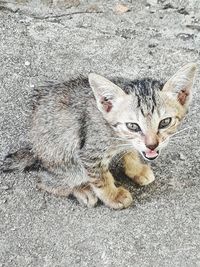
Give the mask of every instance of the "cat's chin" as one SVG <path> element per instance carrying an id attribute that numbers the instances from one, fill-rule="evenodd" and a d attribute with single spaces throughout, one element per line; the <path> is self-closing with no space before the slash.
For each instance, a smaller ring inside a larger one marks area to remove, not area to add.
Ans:
<path id="1" fill-rule="evenodd" d="M 143 155 L 144 159 L 151 161 L 156 159 L 159 155 L 159 151 L 152 151 L 151 153 L 147 152 L 142 152 L 142 157 Z"/>

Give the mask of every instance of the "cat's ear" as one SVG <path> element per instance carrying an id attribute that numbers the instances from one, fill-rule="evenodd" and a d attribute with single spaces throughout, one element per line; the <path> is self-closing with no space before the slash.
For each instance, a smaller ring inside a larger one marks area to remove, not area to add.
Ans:
<path id="1" fill-rule="evenodd" d="M 97 105 L 100 111 L 104 113 L 108 113 L 118 106 L 121 101 L 125 95 L 126 95 L 122 89 L 110 81 L 103 77 L 99 75 L 94 73 L 90 73 L 88 77 L 90 85 L 93 91 L 94 95 L 96 99 Z"/>
<path id="2" fill-rule="evenodd" d="M 192 94 L 191 90 L 192 88 L 195 75 L 197 68 L 197 64 L 193 63 L 190 63 L 184 66 L 169 79 L 164 86 L 162 91 L 169 92 L 173 93 L 174 95 L 180 103 L 181 105 L 186 106 L 191 98 Z"/>

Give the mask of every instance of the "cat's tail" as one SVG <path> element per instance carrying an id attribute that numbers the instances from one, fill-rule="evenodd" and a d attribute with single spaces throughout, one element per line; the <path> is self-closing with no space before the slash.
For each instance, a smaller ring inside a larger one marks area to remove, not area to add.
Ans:
<path id="1" fill-rule="evenodd" d="M 0 172 L 12 172 L 16 170 L 20 171 L 24 171 L 35 170 L 39 168 L 40 167 L 40 163 L 38 159 L 35 158 L 33 152 L 32 152 L 30 147 L 25 147 L 13 153 L 8 154 L 4 159 L 1 164 L 0 168 Z"/>

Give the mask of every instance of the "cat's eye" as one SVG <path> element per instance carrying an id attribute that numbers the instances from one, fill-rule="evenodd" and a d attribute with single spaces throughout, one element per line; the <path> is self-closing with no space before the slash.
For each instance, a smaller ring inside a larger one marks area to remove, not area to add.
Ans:
<path id="1" fill-rule="evenodd" d="M 136 132 L 140 132 L 141 130 L 140 126 L 136 123 L 134 123 L 128 122 L 130 123 L 126 123 L 126 127 L 131 131 Z"/>
<path id="2" fill-rule="evenodd" d="M 160 121 L 159 126 L 158 128 L 161 129 L 163 129 L 169 126 L 172 120 L 172 118 L 170 117 L 168 117 Z"/>

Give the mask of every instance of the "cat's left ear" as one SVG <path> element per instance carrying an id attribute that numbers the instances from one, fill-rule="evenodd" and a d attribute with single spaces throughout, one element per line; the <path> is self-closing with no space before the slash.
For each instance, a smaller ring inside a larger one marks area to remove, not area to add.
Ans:
<path id="1" fill-rule="evenodd" d="M 167 81 L 162 90 L 163 91 L 169 92 L 173 93 L 181 105 L 186 106 L 191 98 L 192 94 L 191 90 L 192 88 L 195 75 L 197 68 L 197 64 L 195 63 L 189 63 L 181 68 L 178 72 Z"/>
<path id="2" fill-rule="evenodd" d="M 119 110 L 120 106 L 122 100 L 126 95 L 122 89 L 110 81 L 103 77 L 99 75 L 94 73 L 90 73 L 88 77 L 89 78 L 89 82 L 94 94 L 95 98 L 96 98 L 97 106 L 102 113 L 104 114 L 108 113 L 112 113 L 114 112 L 112 111 Z"/>

